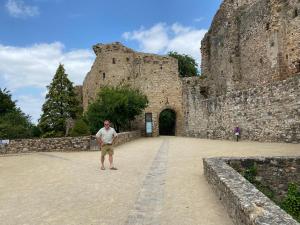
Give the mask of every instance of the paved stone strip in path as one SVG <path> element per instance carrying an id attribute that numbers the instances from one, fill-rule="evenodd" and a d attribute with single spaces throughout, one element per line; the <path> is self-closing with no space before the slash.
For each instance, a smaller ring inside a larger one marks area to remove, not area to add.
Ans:
<path id="1" fill-rule="evenodd" d="M 146 176 L 141 188 L 140 192 L 133 209 L 130 212 L 127 220 L 126 225 L 160 225 L 160 217 L 162 209 L 164 196 L 165 186 L 167 167 L 168 158 L 169 140 L 165 139 L 161 145 L 152 164 L 148 173 Z"/>

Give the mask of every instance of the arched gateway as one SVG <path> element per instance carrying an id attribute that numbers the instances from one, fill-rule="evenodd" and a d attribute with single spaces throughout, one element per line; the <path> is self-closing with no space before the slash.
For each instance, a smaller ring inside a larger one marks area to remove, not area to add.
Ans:
<path id="1" fill-rule="evenodd" d="M 174 110 L 170 109 L 166 109 L 162 111 L 159 116 L 159 135 L 162 135 L 175 136 L 176 120 L 176 114 Z"/>

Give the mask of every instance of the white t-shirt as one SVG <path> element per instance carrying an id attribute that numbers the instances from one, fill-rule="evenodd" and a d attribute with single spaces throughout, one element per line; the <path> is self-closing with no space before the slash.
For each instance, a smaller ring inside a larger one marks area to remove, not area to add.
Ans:
<path id="1" fill-rule="evenodd" d="M 103 127 L 104 128 L 102 128 L 97 132 L 96 136 L 97 138 L 101 138 L 105 145 L 106 144 L 112 144 L 113 138 L 117 136 L 117 134 L 114 128 L 110 127 L 111 128 L 107 129 Z"/>

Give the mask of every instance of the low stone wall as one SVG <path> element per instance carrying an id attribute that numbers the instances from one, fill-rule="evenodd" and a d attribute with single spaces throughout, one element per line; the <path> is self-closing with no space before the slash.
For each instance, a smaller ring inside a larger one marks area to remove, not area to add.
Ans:
<path id="1" fill-rule="evenodd" d="M 249 168 L 255 168 L 256 172 L 256 175 L 254 179 L 262 185 L 268 187 L 275 194 L 274 199 L 280 202 L 286 194 L 288 190 L 288 183 L 296 183 L 300 186 L 300 157 L 250 157 L 246 158 L 231 159 L 227 163 L 239 173 L 244 171 Z"/>
<path id="2" fill-rule="evenodd" d="M 37 152 L 41 152 L 64 151 L 81 151 L 100 150 L 97 144 L 94 136 L 84 136 L 82 137 L 71 137 L 51 138 L 29 139 L 22 139 L 10 140 L 10 144 L 0 147 L 0 154 L 16 153 Z M 116 141 L 116 145 L 118 145 L 131 141 L 131 140 L 139 138 L 141 135 L 140 131 L 134 131 L 130 132 L 119 133 Z"/>
<path id="3" fill-rule="evenodd" d="M 210 183 L 212 188 L 215 192 L 235 224 L 240 225 L 264 225 L 268 224 L 273 225 L 298 225 L 300 224 L 278 206 L 273 203 L 272 201 L 259 191 L 256 188 L 237 172 L 227 164 L 227 162 L 237 158 L 207 158 L 203 159 L 204 173 L 208 182 Z"/>
<path id="4" fill-rule="evenodd" d="M 123 132 L 118 134 L 118 138 L 115 141 L 114 146 L 116 146 L 130 141 L 141 137 L 141 131 L 134 131 L 130 132 Z M 96 140 L 95 136 L 93 136 L 91 137 L 90 146 L 90 150 L 99 150 L 99 146 Z"/>

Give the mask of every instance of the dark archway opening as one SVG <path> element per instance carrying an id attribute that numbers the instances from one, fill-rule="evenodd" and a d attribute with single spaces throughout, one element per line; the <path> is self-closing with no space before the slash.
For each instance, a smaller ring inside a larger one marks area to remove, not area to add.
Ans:
<path id="1" fill-rule="evenodd" d="M 176 119 L 176 115 L 175 111 L 174 111 L 170 109 L 165 109 L 160 113 L 159 120 L 159 134 L 162 135 L 175 136 Z"/>

